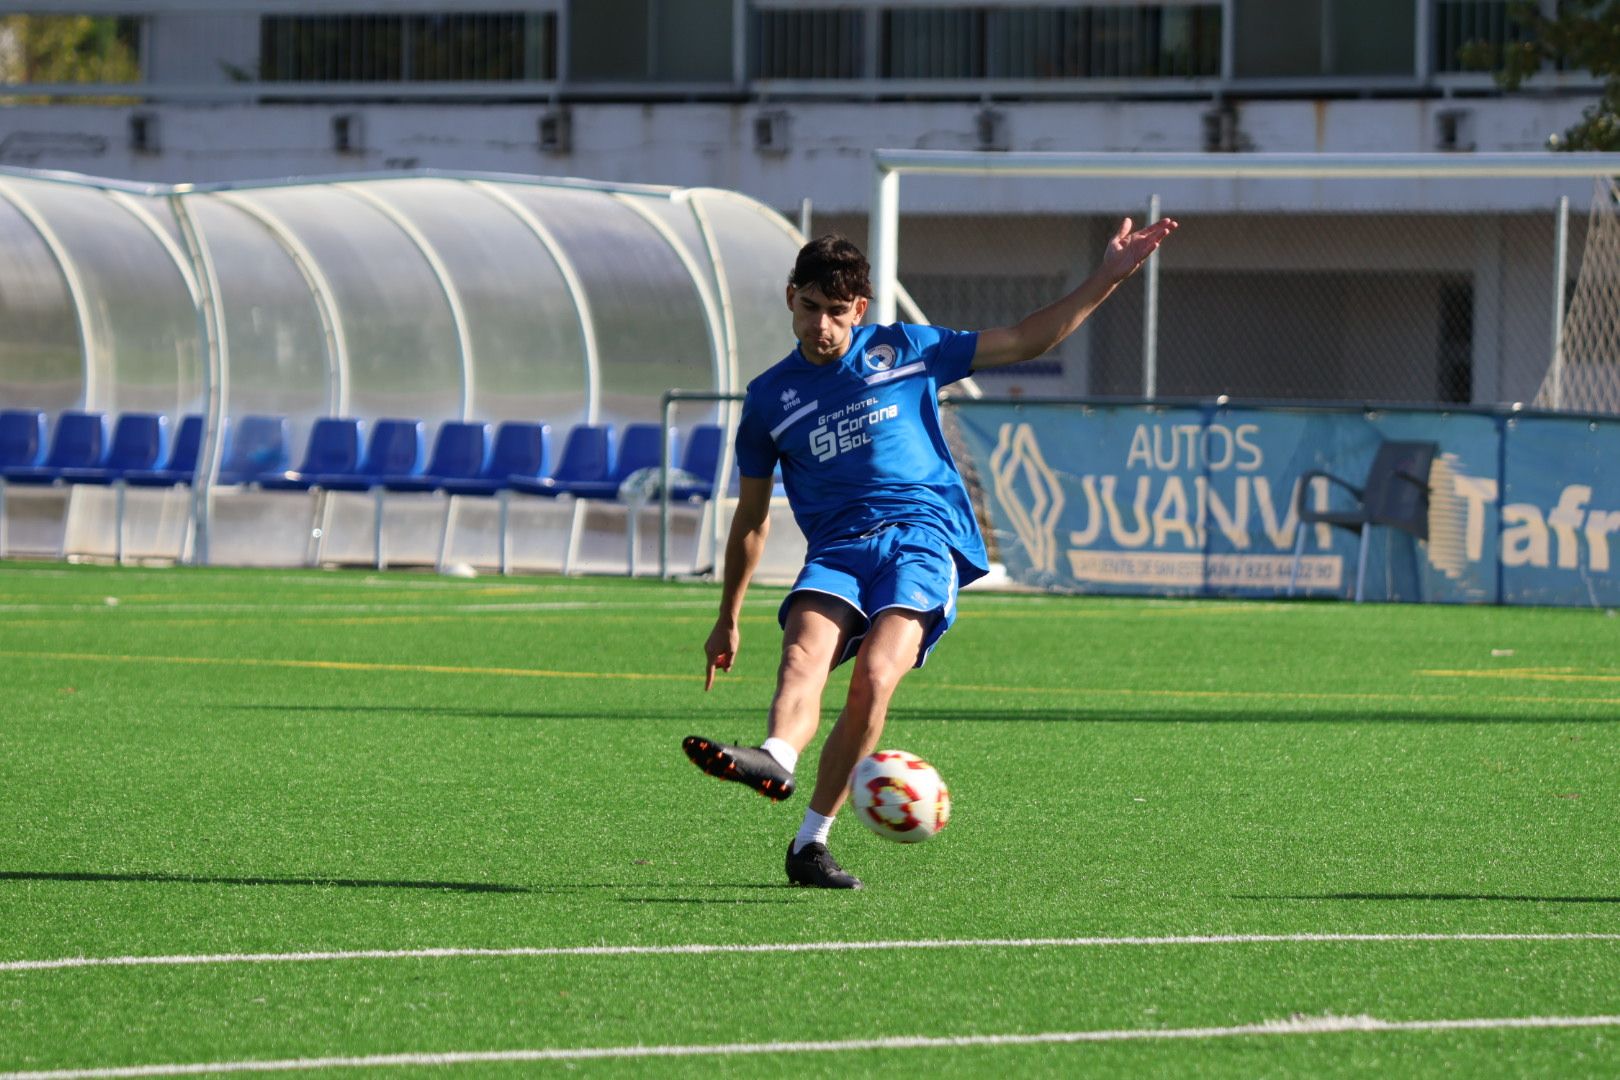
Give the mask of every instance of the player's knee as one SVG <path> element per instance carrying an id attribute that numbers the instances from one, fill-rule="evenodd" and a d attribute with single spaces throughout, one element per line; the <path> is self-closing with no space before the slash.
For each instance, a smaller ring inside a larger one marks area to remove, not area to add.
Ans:
<path id="1" fill-rule="evenodd" d="M 873 702 L 886 702 L 893 694 L 908 667 L 879 660 L 859 664 L 851 676 L 850 697 L 852 701 Z"/>
<path id="2" fill-rule="evenodd" d="M 780 666 L 780 682 L 784 685 L 812 685 L 818 689 L 825 681 L 829 668 L 829 657 L 803 642 L 792 641 L 784 643 Z"/>

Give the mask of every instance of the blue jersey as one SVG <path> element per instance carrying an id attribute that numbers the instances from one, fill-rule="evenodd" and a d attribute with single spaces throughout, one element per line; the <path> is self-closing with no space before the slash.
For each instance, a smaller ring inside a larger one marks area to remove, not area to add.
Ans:
<path id="1" fill-rule="evenodd" d="M 779 461 L 787 497 L 812 555 L 825 545 L 895 523 L 917 524 L 937 533 L 958 556 L 963 584 L 987 572 L 987 558 L 972 506 L 942 432 L 937 397 L 940 388 L 968 376 L 978 335 L 929 326 L 897 325 L 853 328 L 849 350 L 837 362 L 812 365 L 798 349 L 749 383 L 736 440 L 737 459 L 743 476 L 770 477 Z"/>

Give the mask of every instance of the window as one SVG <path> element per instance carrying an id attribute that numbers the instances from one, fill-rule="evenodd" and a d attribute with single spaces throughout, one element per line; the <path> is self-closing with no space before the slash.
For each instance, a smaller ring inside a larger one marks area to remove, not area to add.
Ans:
<path id="1" fill-rule="evenodd" d="M 260 79 L 270 82 L 323 82 L 512 81 L 553 79 L 556 74 L 556 18 L 554 14 L 503 13 L 394 15 L 268 16 L 261 20 Z"/>
<path id="2" fill-rule="evenodd" d="M 857 79 L 863 75 L 862 50 L 862 12 L 849 10 L 823 10 L 795 11 L 771 9 L 755 11 L 753 31 L 753 69 L 755 77 L 765 79 Z"/>
<path id="3" fill-rule="evenodd" d="M 1215 3 L 1150 5 L 978 6 L 898 7 L 883 9 L 869 22 L 859 10 L 792 11 L 770 7 L 755 12 L 755 73 L 761 78 L 852 79 L 868 75 L 887 80 L 1178 78 L 1218 76 L 1221 68 L 1221 4 Z M 868 26 L 878 35 L 877 72 L 864 71 L 861 36 Z"/>
<path id="4" fill-rule="evenodd" d="M 1318 78 L 1326 76 L 1415 75 L 1415 4 L 1427 0 L 1234 0 L 1236 27 L 1234 69 L 1239 78 Z"/>
<path id="5" fill-rule="evenodd" d="M 571 79 L 589 83 L 685 82 L 730 83 L 733 79 L 731 0 L 591 0 L 571 6 L 569 28 L 569 70 Z"/>
<path id="6" fill-rule="evenodd" d="M 1467 44 L 1478 41 L 1488 45 L 1493 66 L 1500 64 L 1503 47 L 1519 40 L 1524 32 L 1510 17 L 1510 0 L 1436 0 L 1433 16 L 1432 56 L 1433 70 L 1438 73 L 1455 73 L 1469 70 L 1460 60 L 1461 49 Z"/>
<path id="7" fill-rule="evenodd" d="M 911 9 L 891 11 L 883 15 L 883 54 L 882 77 L 900 79 L 931 78 L 979 78 L 985 75 L 985 46 L 986 14 L 982 8 L 954 8 L 950 9 Z"/>
<path id="8" fill-rule="evenodd" d="M 1083 69 L 1074 73 L 1083 77 L 1109 78 L 1192 77 L 1218 75 L 1220 68 L 1220 8 L 1217 4 L 1182 7 L 1096 7 L 1081 10 L 1085 47 L 1079 58 Z"/>
<path id="9" fill-rule="evenodd" d="M 994 9 L 988 13 L 989 75 L 1000 78 L 1114 78 L 1215 76 L 1219 73 L 1221 40 L 1219 4 L 1176 7 L 1079 7 Z"/>

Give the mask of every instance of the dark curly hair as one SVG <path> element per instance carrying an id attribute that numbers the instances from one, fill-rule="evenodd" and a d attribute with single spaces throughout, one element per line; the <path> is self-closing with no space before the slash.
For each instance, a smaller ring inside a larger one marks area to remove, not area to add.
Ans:
<path id="1" fill-rule="evenodd" d="M 841 235 L 829 234 L 813 240 L 801 249 L 789 278 L 789 285 L 798 288 L 814 286 L 831 300 L 851 301 L 858 297 L 871 298 L 873 294 L 869 278 L 870 269 L 867 259 L 857 246 Z"/>

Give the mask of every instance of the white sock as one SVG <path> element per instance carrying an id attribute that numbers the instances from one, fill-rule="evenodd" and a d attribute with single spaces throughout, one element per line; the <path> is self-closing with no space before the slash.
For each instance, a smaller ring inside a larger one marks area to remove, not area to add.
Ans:
<path id="1" fill-rule="evenodd" d="M 819 843 L 825 844 L 835 817 L 822 815 L 807 808 L 802 824 L 793 842 L 792 851 L 797 854 L 806 844 Z"/>
<path id="2" fill-rule="evenodd" d="M 800 753 L 791 744 L 780 738 L 770 737 L 761 744 L 761 748 L 771 755 L 775 760 L 791 773 L 795 770 Z"/>

